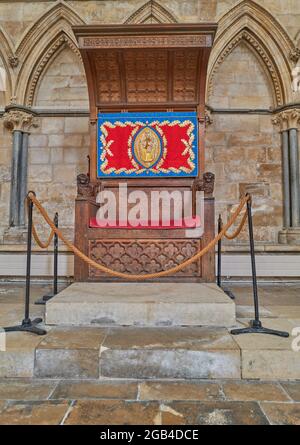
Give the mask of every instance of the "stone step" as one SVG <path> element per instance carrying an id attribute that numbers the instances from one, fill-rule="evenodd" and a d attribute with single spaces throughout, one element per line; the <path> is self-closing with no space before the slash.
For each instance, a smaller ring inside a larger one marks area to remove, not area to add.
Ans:
<path id="1" fill-rule="evenodd" d="M 240 349 L 226 329 L 220 328 L 185 327 L 167 328 L 117 327 L 107 331 L 102 328 L 54 328 L 36 348 L 34 376 L 38 378 L 77 378 L 81 379 L 100 378 L 118 378 L 155 379 L 159 378 L 190 379 L 206 378 L 210 379 L 221 378 L 241 378 L 240 357 Z"/>
<path id="2" fill-rule="evenodd" d="M 46 324 L 51 325 L 132 326 L 204 326 L 229 327 L 235 324 L 235 303 L 215 284 L 187 283 L 74 283 L 60 293 L 46 304 Z"/>
<path id="3" fill-rule="evenodd" d="M 252 334 L 248 335 L 232 336 L 229 329 L 208 327 L 55 327 L 50 328 L 46 336 L 40 337 L 25 333 L 7 333 L 6 351 L 0 351 L 0 377 L 10 378 L 23 377 L 33 377 L 39 379 L 76 379 L 80 380 L 95 379 L 102 381 L 109 379 L 245 379 L 280 380 L 300 379 L 300 352 L 292 347 L 296 337 L 283 338 L 267 335 Z M 292 334 L 294 328 L 300 326 L 300 319 L 267 318 L 262 320 L 264 327 L 285 330 Z M 249 322 L 244 319 L 240 322 L 245 325 Z"/>

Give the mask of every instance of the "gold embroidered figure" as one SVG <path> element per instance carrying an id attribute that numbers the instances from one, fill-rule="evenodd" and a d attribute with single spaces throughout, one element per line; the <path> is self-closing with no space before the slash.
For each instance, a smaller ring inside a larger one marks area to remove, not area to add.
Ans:
<path id="1" fill-rule="evenodd" d="M 154 165 L 158 160 L 160 156 L 161 152 L 161 142 L 159 137 L 153 129 L 146 127 L 138 133 L 135 140 L 133 150 L 136 158 L 139 163 L 144 167 L 148 168 Z"/>

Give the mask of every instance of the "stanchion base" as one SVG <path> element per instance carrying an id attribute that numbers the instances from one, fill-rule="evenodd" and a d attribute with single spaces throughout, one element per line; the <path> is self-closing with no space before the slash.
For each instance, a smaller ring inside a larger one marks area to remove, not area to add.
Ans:
<path id="1" fill-rule="evenodd" d="M 44 295 L 43 297 L 37 300 L 36 300 L 34 304 L 39 305 L 45 305 L 47 301 L 48 301 L 54 297 L 55 296 L 52 292 L 51 294 Z"/>
<path id="2" fill-rule="evenodd" d="M 249 333 L 266 334 L 273 335 L 286 338 L 289 337 L 289 333 L 284 331 L 275 330 L 263 327 L 260 321 L 252 320 L 249 327 L 230 330 L 232 335 L 249 334 Z"/>
<path id="3" fill-rule="evenodd" d="M 27 319 L 29 320 L 23 320 L 22 324 L 17 326 L 5 327 L 4 330 L 6 332 L 29 332 L 38 335 L 46 335 L 47 331 L 43 329 L 37 327 L 36 325 L 42 322 L 43 321 L 41 318 L 37 318 L 33 320 Z"/>
<path id="4" fill-rule="evenodd" d="M 224 293 L 227 294 L 233 301 L 235 298 L 235 296 L 229 289 L 223 288 Z"/>

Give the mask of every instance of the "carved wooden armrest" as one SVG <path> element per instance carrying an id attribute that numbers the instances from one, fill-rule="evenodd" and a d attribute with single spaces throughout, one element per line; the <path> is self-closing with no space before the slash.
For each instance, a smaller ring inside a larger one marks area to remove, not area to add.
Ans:
<path id="1" fill-rule="evenodd" d="M 77 177 L 77 198 L 81 199 L 94 198 L 88 200 L 93 204 L 97 205 L 95 200 L 98 192 L 104 189 L 103 184 L 102 182 L 92 183 L 91 184 L 89 175 L 83 174 L 79 174 Z"/>
<path id="2" fill-rule="evenodd" d="M 192 189 L 194 195 L 197 191 L 203 191 L 206 198 L 207 197 L 212 197 L 213 195 L 214 188 L 215 176 L 213 173 L 209 172 L 205 172 L 202 177 L 203 178 L 195 178 L 194 182 L 193 180 Z M 195 198 L 195 195 L 192 197 Z"/>

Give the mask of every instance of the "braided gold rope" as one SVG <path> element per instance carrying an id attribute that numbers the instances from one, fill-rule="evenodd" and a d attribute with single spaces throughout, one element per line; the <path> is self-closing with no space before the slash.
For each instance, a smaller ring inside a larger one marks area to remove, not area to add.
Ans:
<path id="1" fill-rule="evenodd" d="M 238 236 L 241 232 L 244 226 L 248 216 L 247 211 L 245 211 L 245 212 L 240 223 L 238 227 L 232 234 L 227 234 L 229 233 L 225 232 L 224 235 L 228 240 L 232 240 Z"/>
<path id="2" fill-rule="evenodd" d="M 180 264 L 167 270 L 155 273 L 143 274 L 131 274 L 115 271 L 103 265 L 98 263 L 87 256 L 83 253 L 75 246 L 71 242 L 65 238 L 61 231 L 56 227 L 44 208 L 36 197 L 32 192 L 28 192 L 28 197 L 34 204 L 53 231 L 71 251 L 89 265 L 101 271 L 116 277 L 128 280 L 141 281 L 165 276 L 177 273 L 187 266 L 198 260 L 200 258 L 216 245 L 217 242 L 223 237 L 225 233 L 234 223 L 247 202 L 251 198 L 247 194 L 241 201 L 238 207 L 232 216 L 223 228 L 209 244 L 192 257 Z"/>
<path id="3" fill-rule="evenodd" d="M 42 205 L 34 195 L 30 193 L 28 197 L 35 205 L 51 228 L 66 245 L 77 255 L 88 264 L 97 269 L 114 276 L 131 280 L 140 280 L 156 278 L 176 273 L 195 261 L 201 257 L 213 247 L 215 246 L 219 239 L 221 239 L 226 231 L 231 227 L 241 212 L 244 206 L 249 199 L 247 195 L 240 203 L 238 207 L 230 219 L 219 234 L 204 248 L 195 255 L 179 265 L 169 269 L 168 270 L 150 274 L 138 275 L 133 275 L 115 271 L 104 266 L 96 262 L 85 255 L 68 240 L 64 236 L 59 229 L 57 229 Z"/>
<path id="4" fill-rule="evenodd" d="M 51 231 L 47 241 L 44 243 L 39 237 L 36 230 L 34 223 L 32 221 L 32 232 L 34 239 L 40 248 L 44 249 L 48 248 L 54 236 L 54 232 L 52 229 Z"/>

